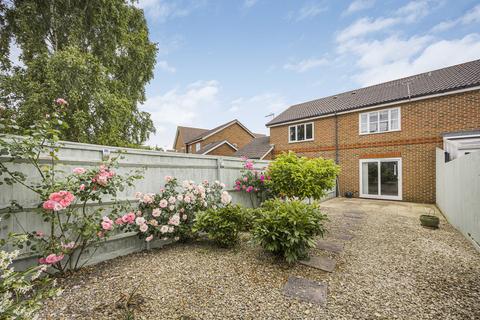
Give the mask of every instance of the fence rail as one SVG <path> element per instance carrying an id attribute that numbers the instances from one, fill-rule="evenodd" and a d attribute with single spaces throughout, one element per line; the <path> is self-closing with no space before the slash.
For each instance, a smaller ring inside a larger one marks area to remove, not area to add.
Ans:
<path id="1" fill-rule="evenodd" d="M 70 142 L 63 142 L 58 154 L 59 159 L 56 167 L 67 173 L 71 172 L 73 168 L 81 166 L 87 168 L 97 166 L 101 163 L 105 153 L 115 156 L 121 151 L 124 155 L 123 159 L 119 159 L 119 168 L 115 170 L 120 174 L 125 174 L 131 170 L 144 169 L 144 178 L 136 181 L 134 187 L 129 187 L 118 194 L 118 200 L 123 201 L 137 201 L 132 197 L 136 191 L 145 192 L 156 192 L 164 185 L 164 176 L 168 175 L 176 177 L 179 181 L 186 180 L 202 181 L 206 179 L 210 181 L 218 180 L 225 183 L 233 198 L 233 202 L 247 206 L 251 206 L 251 198 L 243 192 L 236 192 L 232 190 L 235 179 L 240 175 L 240 171 L 243 167 L 243 161 L 238 158 L 174 153 L 155 151 L 112 147 Z M 11 186 L 3 184 L 0 188 L 0 209 L 9 207 L 12 200 L 16 200 L 24 208 L 19 212 L 13 213 L 11 218 L 0 221 L 0 238 L 5 238 L 9 232 L 16 232 L 40 230 L 48 230 L 49 226 L 45 224 L 40 215 L 36 214 L 40 200 L 37 194 L 20 185 L 16 184 Z M 135 233 L 122 233 L 111 237 L 99 247 L 87 264 L 92 264 L 137 251 L 144 249 L 145 242 L 138 239 Z M 40 178 L 34 167 L 25 161 L 16 161 L 6 164 L 26 174 L 29 182 L 38 182 Z M 24 250 L 15 267 L 23 268 L 34 263 L 36 257 Z M 88 206 L 103 206 L 107 209 L 113 203 L 108 199 L 104 199 L 101 204 L 92 203 Z M 269 161 L 255 161 L 255 169 L 263 169 Z M 47 164 L 51 161 L 46 157 L 41 157 L 41 163 Z M 0 161 L 4 162 L 8 158 L 0 157 Z M 156 245 L 161 245 L 165 242 L 158 241 Z"/>

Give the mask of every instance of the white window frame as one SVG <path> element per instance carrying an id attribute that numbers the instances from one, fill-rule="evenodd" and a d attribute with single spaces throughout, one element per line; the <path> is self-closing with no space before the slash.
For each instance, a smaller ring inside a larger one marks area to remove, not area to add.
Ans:
<path id="1" fill-rule="evenodd" d="M 401 131 L 401 108 L 399 107 L 394 107 L 396 108 L 391 108 L 383 109 L 372 111 L 359 113 L 359 126 L 358 124 L 359 135 L 382 134 L 386 133 L 393 132 Z M 380 113 L 383 111 L 388 111 L 388 122 L 389 130 L 385 131 L 379 131 L 380 129 Z M 378 131 L 376 132 L 370 132 L 370 114 L 372 114 L 373 113 L 377 113 L 378 120 L 377 118 Z M 397 110 L 398 112 L 398 128 L 396 129 L 390 129 L 391 125 L 391 111 L 393 110 Z M 366 115 L 365 114 L 367 115 L 367 132 L 362 132 L 362 115 Z"/>
<path id="2" fill-rule="evenodd" d="M 199 142 L 200 143 L 196 143 L 195 146 L 195 152 L 198 152 L 201 148 L 201 143 Z"/>
<path id="3" fill-rule="evenodd" d="M 403 170 L 402 157 L 396 158 L 377 158 L 363 159 L 359 159 L 359 191 L 360 189 L 359 196 L 362 198 L 378 199 L 389 200 L 403 200 Z M 397 171 L 398 187 L 398 195 L 396 196 L 381 195 L 381 170 L 378 170 L 378 194 L 376 195 L 368 194 L 363 188 L 363 180 L 362 163 L 375 162 L 378 164 L 382 162 L 387 162 L 389 161 L 397 161 L 398 165 Z"/>
<path id="4" fill-rule="evenodd" d="M 304 142 L 313 141 L 315 136 L 315 129 L 314 122 L 305 122 L 307 123 L 302 123 L 291 125 L 288 128 L 288 139 L 289 143 L 297 143 Z M 292 126 L 293 127 L 304 126 L 304 133 L 306 138 L 306 125 L 307 125 L 310 124 L 312 125 L 312 138 L 308 139 L 298 140 L 298 131 L 296 127 L 296 140 L 291 141 L 290 131 Z"/>

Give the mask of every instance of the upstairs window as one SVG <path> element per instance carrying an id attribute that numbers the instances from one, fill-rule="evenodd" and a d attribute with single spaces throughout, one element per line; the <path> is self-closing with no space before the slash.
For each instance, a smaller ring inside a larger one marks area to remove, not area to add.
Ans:
<path id="1" fill-rule="evenodd" d="M 289 142 L 294 142 L 309 141 L 313 140 L 313 123 L 303 123 L 305 124 L 301 124 L 289 126 Z"/>
<path id="2" fill-rule="evenodd" d="M 196 143 L 195 148 L 196 152 L 198 152 L 201 148 L 201 143 Z"/>
<path id="3" fill-rule="evenodd" d="M 394 108 L 382 110 L 363 113 L 360 114 L 360 134 L 367 134 L 387 132 L 396 131 L 400 131 L 400 108 Z"/>

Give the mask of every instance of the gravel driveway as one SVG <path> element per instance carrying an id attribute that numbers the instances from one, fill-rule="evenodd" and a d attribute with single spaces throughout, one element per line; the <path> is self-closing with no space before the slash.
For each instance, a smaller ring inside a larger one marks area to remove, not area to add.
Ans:
<path id="1" fill-rule="evenodd" d="M 342 230 L 345 218 L 343 212 L 361 209 L 367 214 L 354 232 L 354 239 L 345 242 L 344 250 L 340 254 L 327 253 L 318 249 L 313 249 L 312 254 L 327 254 L 338 262 L 334 273 L 327 273 L 302 265 L 289 266 L 279 262 L 248 241 L 248 234 L 243 235 L 243 240 L 237 248 L 229 250 L 215 248 L 206 241 L 200 241 L 193 244 L 173 244 L 161 249 L 129 255 L 87 268 L 58 283 L 65 289 L 63 294 L 47 304 L 41 318 L 52 319 L 121 319 L 122 313 L 115 303 L 139 287 L 131 302 L 137 319 L 396 319 L 480 319 L 480 255 L 466 239 L 442 218 L 440 230 L 431 230 L 420 227 L 418 218 L 429 206 L 409 203 L 336 198 L 321 204 L 330 217 L 329 227 L 332 233 Z M 296 276 L 322 282 L 328 285 L 327 305 L 323 307 L 285 297 L 281 291 L 289 276 Z"/>

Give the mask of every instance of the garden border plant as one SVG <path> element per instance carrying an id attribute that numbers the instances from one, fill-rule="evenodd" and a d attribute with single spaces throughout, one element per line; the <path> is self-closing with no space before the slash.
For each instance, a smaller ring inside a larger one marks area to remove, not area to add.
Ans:
<path id="1" fill-rule="evenodd" d="M 133 186 L 133 181 L 142 177 L 139 170 L 121 177 L 114 170 L 121 155 L 115 157 L 92 169 L 76 168 L 70 173 L 66 173 L 56 167 L 60 145 L 59 138 L 60 128 L 65 128 L 66 124 L 61 119 L 67 116 L 68 104 L 65 99 L 57 99 L 51 113 L 24 132 L 25 137 L 0 136 L 0 155 L 3 159 L 0 163 L 0 184 L 19 184 L 37 194 L 40 200 L 39 209 L 33 211 L 42 216 L 44 222 L 49 223 L 49 230 L 23 230 L 27 238 L 26 244 L 16 243 L 21 250 L 26 245 L 32 253 L 40 256 L 39 263 L 51 267 L 62 274 L 69 269 L 75 270 L 87 262 L 93 255 L 100 242 L 112 234 L 114 225 L 111 218 L 125 209 L 125 204 L 117 200 L 117 193 L 127 186 Z M 9 162 L 25 161 L 34 167 L 40 178 L 38 183 L 29 181 L 24 173 L 10 169 Z M 101 207 L 93 208 L 86 205 L 95 202 L 100 204 L 105 196 L 111 196 L 113 201 L 112 210 L 108 215 L 104 213 L 105 209 Z M 13 118 L 2 120 L 1 128 L 18 129 Z M 82 257 L 88 247 L 96 247 L 86 261 L 80 264 Z M 22 209 L 21 205 L 14 201 L 14 210 Z M 45 154 L 49 156 L 48 164 L 43 164 Z M 10 218 L 10 214 L 6 213 L 3 218 Z"/>

